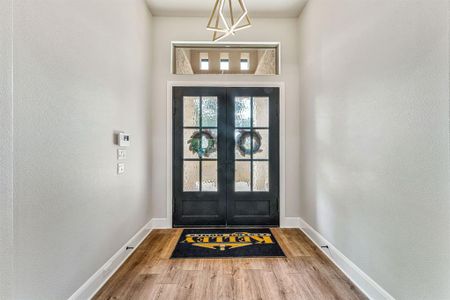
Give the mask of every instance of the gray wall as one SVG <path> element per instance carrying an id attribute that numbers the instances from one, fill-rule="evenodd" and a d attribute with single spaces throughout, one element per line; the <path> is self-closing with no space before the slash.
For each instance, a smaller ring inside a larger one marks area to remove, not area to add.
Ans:
<path id="1" fill-rule="evenodd" d="M 12 185 L 13 181 L 12 174 L 13 165 L 12 146 L 13 129 L 12 122 L 12 0 L 4 0 L 0 2 L 0 127 L 1 131 L 0 154 L 0 254 L 0 299 L 6 299 L 11 298 L 12 282 L 12 274 L 13 232 L 12 222 L 13 220 L 13 189 Z"/>
<path id="2" fill-rule="evenodd" d="M 149 183 L 149 118 L 151 54 L 151 16 L 143 0 L 46 0 L 42 1 L 20 0 L 14 3 L 14 72 L 14 194 L 15 276 L 15 299 L 64 299 L 69 297 L 150 219 Z M 125 175 L 116 175 L 116 147 L 113 142 L 113 132 L 117 130 L 126 130 L 132 137 Z"/>
<path id="3" fill-rule="evenodd" d="M 299 18 L 299 44 L 301 120 L 301 216 L 364 271 L 397 299 L 450 299 L 450 238 L 449 163 L 449 61 L 448 0 L 419 0 L 411 1 L 389 0 L 374 1 L 370 0 L 314 0 L 309 3 Z"/>
<path id="4" fill-rule="evenodd" d="M 166 170 L 167 159 L 171 152 L 166 149 L 167 129 L 167 114 L 166 110 L 167 98 L 167 81 L 219 82 L 224 81 L 247 82 L 285 82 L 286 94 L 286 215 L 294 217 L 299 215 L 300 205 L 298 195 L 300 191 L 298 183 L 299 173 L 299 140 L 298 130 L 300 123 L 298 116 L 299 112 L 298 89 L 298 68 L 296 24 L 296 19 L 252 19 L 253 27 L 240 31 L 236 36 L 227 38 L 227 41 L 281 42 L 282 57 L 281 76 L 224 75 L 198 75 L 190 76 L 170 74 L 171 41 L 210 41 L 213 34 L 205 29 L 208 18 L 188 18 L 154 17 L 153 22 L 154 30 L 153 41 L 154 47 L 153 62 L 152 121 L 152 189 L 152 212 L 154 217 L 165 218 L 167 201 L 166 192 L 166 185 L 167 181 Z"/>

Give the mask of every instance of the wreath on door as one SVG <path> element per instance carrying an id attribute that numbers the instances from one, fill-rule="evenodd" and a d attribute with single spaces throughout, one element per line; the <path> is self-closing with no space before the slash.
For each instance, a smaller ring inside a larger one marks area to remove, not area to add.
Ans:
<path id="1" fill-rule="evenodd" d="M 253 131 L 254 132 L 248 131 L 241 131 L 237 137 L 236 140 L 236 145 L 238 150 L 242 156 L 251 155 L 251 154 L 255 154 L 262 151 L 261 147 L 262 143 L 262 138 L 259 132 Z M 253 147 L 251 146 L 251 142 L 253 139 Z"/>
<path id="2" fill-rule="evenodd" d="M 200 157 L 208 157 L 217 151 L 216 144 L 216 140 L 213 135 L 210 131 L 197 131 L 192 134 L 191 138 L 187 142 L 189 145 L 189 149 L 192 153 L 196 154 Z"/>

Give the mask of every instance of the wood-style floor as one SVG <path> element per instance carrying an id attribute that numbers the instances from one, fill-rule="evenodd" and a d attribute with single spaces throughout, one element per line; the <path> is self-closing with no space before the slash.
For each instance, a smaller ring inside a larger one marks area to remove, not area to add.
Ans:
<path id="1" fill-rule="evenodd" d="M 184 300 L 189 299 L 204 300 L 227 299 L 268 299 L 272 300 L 283 299 L 367 299 L 328 259 L 299 229 L 271 229 L 274 235 L 284 251 L 287 257 L 283 258 L 195 259 L 169 259 L 172 251 L 181 233 L 181 229 L 166 229 L 164 230 L 154 230 L 97 294 L 93 299 L 159 299 L 168 300 L 177 299 Z"/>

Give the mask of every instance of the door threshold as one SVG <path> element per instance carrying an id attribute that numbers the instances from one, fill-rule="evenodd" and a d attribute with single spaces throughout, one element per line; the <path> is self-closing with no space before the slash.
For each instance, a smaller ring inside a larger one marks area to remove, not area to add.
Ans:
<path id="1" fill-rule="evenodd" d="M 174 225 L 173 228 L 184 229 L 251 229 L 256 228 L 254 229 L 263 228 L 280 228 L 280 226 L 278 225 L 226 225 L 222 226 L 214 225 L 202 225 L 188 226 L 190 225 L 178 226 Z"/>

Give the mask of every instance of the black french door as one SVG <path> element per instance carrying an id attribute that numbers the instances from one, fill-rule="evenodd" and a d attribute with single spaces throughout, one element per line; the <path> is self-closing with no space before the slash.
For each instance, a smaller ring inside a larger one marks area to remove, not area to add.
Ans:
<path id="1" fill-rule="evenodd" d="M 279 226 L 279 88 L 230 88 L 208 87 L 173 87 L 173 226 L 239 226 L 243 225 L 266 226 Z"/>

